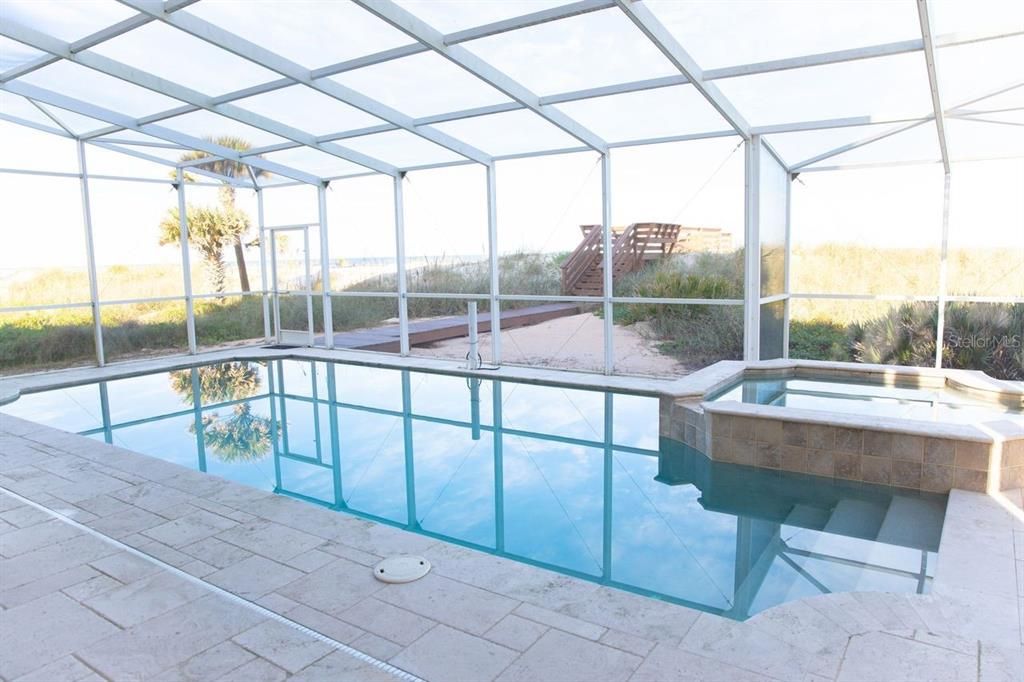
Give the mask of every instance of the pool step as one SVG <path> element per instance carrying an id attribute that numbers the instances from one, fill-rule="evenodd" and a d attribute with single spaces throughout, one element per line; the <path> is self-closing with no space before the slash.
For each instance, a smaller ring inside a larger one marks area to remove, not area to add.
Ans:
<path id="1" fill-rule="evenodd" d="M 811 506 L 806 504 L 798 503 L 792 509 L 784 521 L 784 525 L 815 530 L 819 530 L 825 527 L 829 520 L 831 515 L 829 510 L 824 508 Z"/>
<path id="2" fill-rule="evenodd" d="M 858 499 L 843 499 L 838 502 L 824 527 L 824 531 L 835 534 L 868 539 L 874 539 L 881 527 L 888 509 L 885 505 L 877 501 Z"/>
<path id="3" fill-rule="evenodd" d="M 937 545 L 941 532 L 944 514 L 941 502 L 937 500 L 899 495 L 893 497 L 877 535 L 877 540 L 890 544 L 919 547 L 927 546 L 933 543 Z"/>

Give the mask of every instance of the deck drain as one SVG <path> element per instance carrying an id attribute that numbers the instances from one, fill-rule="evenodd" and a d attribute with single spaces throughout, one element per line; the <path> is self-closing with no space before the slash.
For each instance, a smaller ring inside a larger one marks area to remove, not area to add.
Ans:
<path id="1" fill-rule="evenodd" d="M 417 556 L 397 556 L 385 559 L 376 565 L 373 570 L 376 579 L 386 583 L 408 583 L 424 577 L 431 570 L 431 564 L 427 559 Z"/>

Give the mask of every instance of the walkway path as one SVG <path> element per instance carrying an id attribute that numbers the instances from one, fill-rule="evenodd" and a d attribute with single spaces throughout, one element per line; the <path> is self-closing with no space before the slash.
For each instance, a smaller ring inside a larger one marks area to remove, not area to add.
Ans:
<path id="1" fill-rule="evenodd" d="M 382 351 L 387 352 L 399 352 L 399 325 L 394 324 L 368 329 L 340 332 L 334 335 L 334 348 Z M 468 316 L 462 315 L 413 321 L 409 321 L 409 335 L 410 347 L 468 336 Z M 524 308 L 501 311 L 500 320 L 502 330 L 537 324 L 541 322 L 579 313 L 578 305 L 570 303 L 553 303 Z M 479 313 L 478 318 L 478 332 L 489 332 L 491 328 L 491 313 Z M 323 345 L 323 334 L 314 338 L 317 345 Z"/>

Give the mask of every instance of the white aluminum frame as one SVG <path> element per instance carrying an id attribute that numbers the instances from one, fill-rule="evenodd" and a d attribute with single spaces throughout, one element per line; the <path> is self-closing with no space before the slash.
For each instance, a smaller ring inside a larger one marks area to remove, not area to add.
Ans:
<path id="1" fill-rule="evenodd" d="M 999 32 L 932 35 L 928 0 L 916 0 L 922 38 L 707 70 L 703 70 L 643 3 L 636 0 L 584 0 L 444 34 L 390 0 L 353 0 L 356 4 L 414 39 L 414 43 L 311 70 L 182 10 L 197 0 L 118 0 L 138 14 L 70 43 L 8 20 L 0 28 L 2 35 L 47 53 L 0 74 L 0 89 L 27 99 L 56 127 L 0 112 L 0 119 L 77 141 L 78 174 L 3 168 L 0 172 L 80 178 L 90 302 L 4 308 L 0 312 L 91 306 L 98 365 L 105 363 L 100 309 L 102 305 L 160 300 L 185 301 L 190 354 L 197 352 L 193 300 L 218 296 L 192 293 L 183 168 L 209 179 L 192 184 L 217 186 L 224 183 L 256 189 L 262 290 L 237 293 L 262 296 L 265 341 L 271 340 L 271 312 L 276 319 L 273 332 L 280 337 L 279 310 L 268 279 L 265 239 L 276 228 L 263 224 L 263 191 L 279 186 L 310 185 L 317 186 L 325 345 L 333 347 L 331 295 L 387 297 L 398 300 L 402 355 L 409 355 L 408 299 L 434 298 L 490 300 L 494 362 L 501 362 L 500 308 L 503 300 L 601 302 L 604 314 L 604 372 L 614 373 L 613 304 L 641 302 L 744 306 L 744 358 L 758 358 L 760 305 L 771 300 L 785 300 L 784 355 L 788 355 L 790 299 L 799 298 L 848 298 L 856 300 L 932 300 L 939 305 L 939 334 L 941 339 L 946 301 L 1024 302 L 1020 297 L 949 296 L 945 286 L 952 165 L 947 148 L 944 118 L 975 117 L 1000 110 L 968 109 L 970 105 L 1024 85 L 1019 81 L 944 110 L 935 65 L 937 49 L 1023 35 L 1024 30 L 1013 27 Z M 791 293 L 790 286 L 790 221 L 791 183 L 797 172 L 937 162 L 933 160 L 822 166 L 821 161 L 882 139 L 935 120 L 945 175 L 940 275 L 936 297 L 869 296 Z M 745 139 L 745 291 L 743 300 L 641 299 L 613 296 L 610 149 L 623 147 L 737 135 Z M 501 293 L 496 203 L 497 197 L 496 161 L 593 150 L 601 153 L 604 293 L 599 297 L 505 295 Z M 462 46 L 465 42 L 598 11 L 621 11 L 678 70 L 679 74 L 540 97 Z M 715 85 L 716 80 L 917 52 L 925 56 L 933 109 L 930 114 L 909 118 L 853 117 L 752 126 Z M 478 163 L 486 166 L 490 293 L 486 295 L 409 293 L 407 288 L 403 186 L 406 171 Z M 89 197 L 89 178 L 138 182 L 170 182 L 178 191 L 184 295 L 160 299 L 100 300 Z M 397 292 L 331 292 L 325 191 L 330 180 L 380 173 L 393 177 L 397 268 Z M 283 76 L 214 98 L 91 51 L 95 46 L 156 20 Z M 432 50 L 512 98 L 510 102 L 414 118 L 330 80 L 330 76 Z M 732 129 L 608 142 L 556 108 L 556 104 L 690 84 L 720 113 Z M 23 76 L 64 59 L 180 101 L 182 105 L 136 119 L 20 80 Z M 531 111 L 581 141 L 580 146 L 493 156 L 436 129 L 432 124 L 525 109 Z M 300 84 L 382 119 L 382 125 L 316 136 L 236 106 L 235 100 Z M 774 155 L 787 172 L 785 293 L 760 298 L 759 186 L 760 147 Z M 203 109 L 282 137 L 286 142 L 239 152 L 157 125 L 161 121 Z M 462 159 L 401 168 L 336 143 L 342 140 L 402 129 L 461 155 Z M 869 125 L 894 125 L 865 138 L 788 166 L 761 136 L 789 132 Z M 175 180 L 87 174 L 85 143 L 177 169 Z M 364 167 L 366 171 L 328 178 L 264 159 L 261 154 L 301 147 L 311 148 Z M 206 159 L 231 159 L 250 166 L 251 184 L 201 168 Z M 49 106 L 101 120 L 107 127 L 76 135 Z M 206 152 L 208 158 L 178 164 L 134 148 L 148 146 Z M 257 183 L 252 167 L 289 179 L 272 185 Z M 117 131 L 140 132 L 159 141 L 117 139 Z M 313 344 L 312 294 L 308 292 L 309 334 Z M 306 287 L 310 286 L 308 229 L 306 229 Z M 941 365 L 941 342 L 936 353 L 936 365 Z M 271 248 L 271 270 L 277 259 Z"/>

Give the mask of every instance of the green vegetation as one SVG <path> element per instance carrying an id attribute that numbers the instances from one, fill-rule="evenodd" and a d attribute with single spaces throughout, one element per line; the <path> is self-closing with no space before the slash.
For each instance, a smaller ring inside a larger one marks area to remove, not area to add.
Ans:
<path id="1" fill-rule="evenodd" d="M 642 303 L 638 304 L 616 304 L 614 311 L 615 323 L 627 325 L 641 323 L 658 342 L 659 349 L 675 357 L 687 367 L 697 368 L 725 359 L 742 358 L 743 330 L 743 306 L 727 305 L 670 305 Z M 743 255 L 741 250 L 730 254 L 697 254 L 658 261 L 640 271 L 624 277 L 614 285 L 614 295 L 626 297 L 722 299 L 743 299 Z"/>
<path id="2" fill-rule="evenodd" d="M 789 353 L 795 358 L 922 365 L 933 365 L 937 309 L 934 304 L 912 303 L 897 305 L 884 301 L 793 300 Z M 614 314 L 616 324 L 639 326 L 660 349 L 692 368 L 742 356 L 742 310 L 739 306 L 616 304 Z M 1024 379 L 1024 305 L 952 303 L 947 306 L 943 349 L 944 367 L 980 369 L 1000 378 Z M 89 307 L 0 315 L 0 371 L 25 371 L 41 367 L 91 363 L 95 356 Z M 663 298 L 742 299 L 743 257 L 739 251 L 727 254 L 691 254 L 657 262 L 614 283 L 616 296 Z M 852 267 L 840 266 L 841 250 L 827 245 L 800 251 L 800 263 L 816 272 L 803 275 L 804 286 L 821 286 L 823 291 L 859 291 L 858 286 L 880 293 L 900 292 L 907 283 L 927 279 L 921 272 L 925 252 L 883 254 L 862 247 L 850 247 Z M 102 307 L 105 350 L 109 359 L 181 351 L 186 348 L 184 303 L 178 300 Z M 262 300 L 257 296 L 199 299 L 195 302 L 197 341 L 202 348 L 263 338 Z M 378 297 L 332 297 L 333 326 L 336 331 L 373 327 L 397 318 L 397 301 L 384 295 L 397 290 L 396 275 L 386 274 L 351 284 L 346 290 L 383 294 Z M 567 254 L 516 253 L 500 258 L 502 292 L 517 294 L 560 294 L 560 264 Z M 104 299 L 181 295 L 181 269 L 167 265 L 142 268 L 111 267 L 99 274 Z M 420 293 L 487 294 L 491 277 L 486 262 L 448 263 L 440 260 L 409 272 L 409 290 Z M 80 300 L 88 287 L 86 273 L 52 270 L 10 286 L 3 294 L 4 304 L 14 306 Z M 981 250 L 951 255 L 961 273 L 974 272 L 973 279 L 962 276 L 959 283 L 974 282 L 982 292 L 992 292 L 994 278 L 982 289 L 993 256 Z M 411 298 L 408 306 L 411 319 L 464 314 L 466 300 Z M 283 327 L 302 330 L 306 325 L 305 298 L 281 299 Z M 322 300 L 313 296 L 315 330 L 322 333 Z M 918 262 L 918 274 L 890 271 L 910 268 Z M 534 305 L 526 301 L 505 303 L 510 308 Z M 898 265 L 880 270 L 875 264 L 891 262 Z M 487 300 L 479 300 L 480 311 L 488 310 Z"/>

